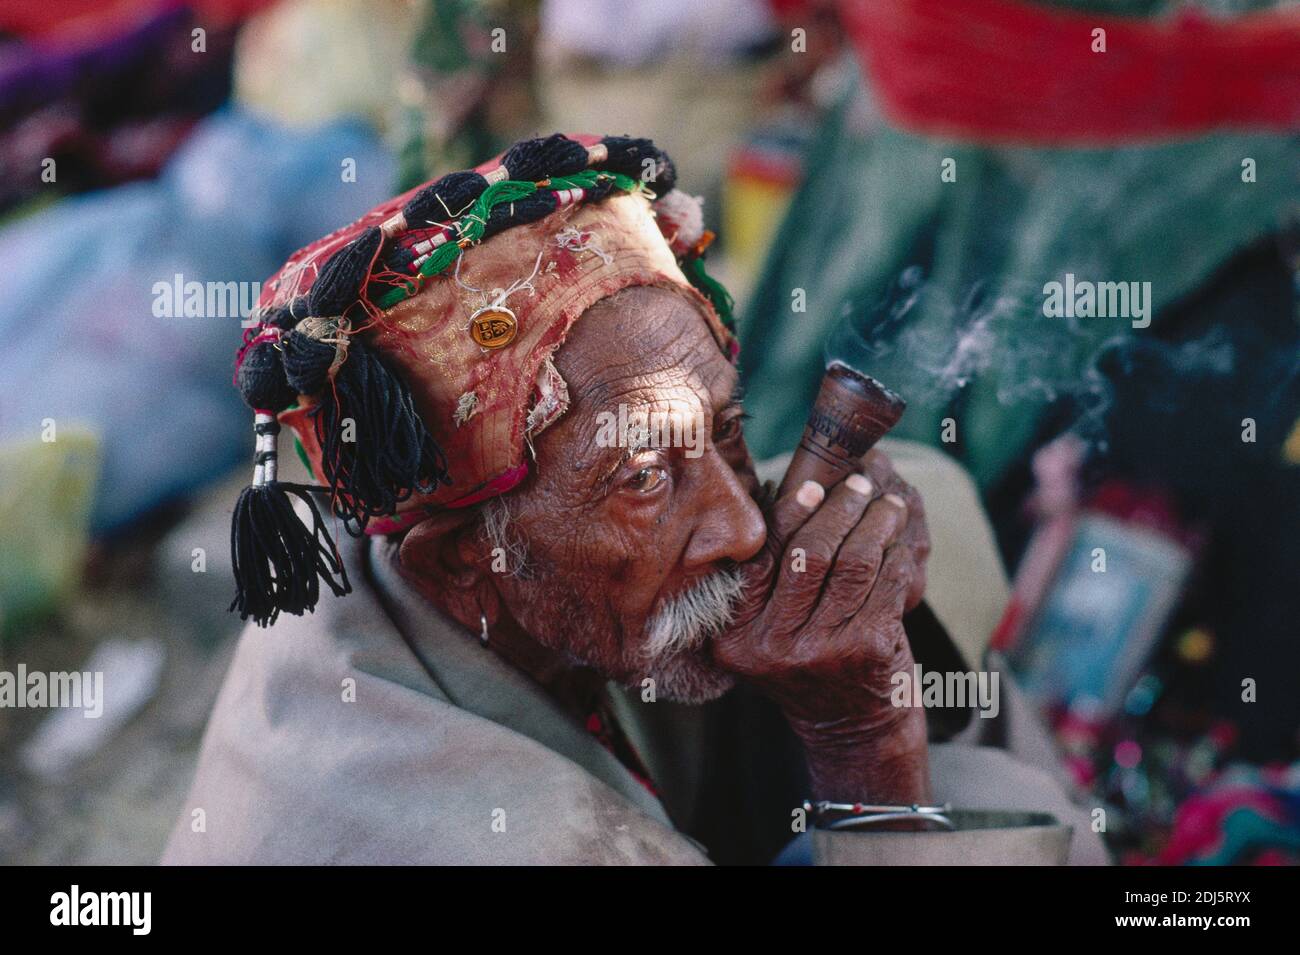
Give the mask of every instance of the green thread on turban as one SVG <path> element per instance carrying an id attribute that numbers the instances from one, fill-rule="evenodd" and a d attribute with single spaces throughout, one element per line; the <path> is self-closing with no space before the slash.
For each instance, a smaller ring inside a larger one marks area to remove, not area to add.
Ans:
<path id="1" fill-rule="evenodd" d="M 419 268 L 420 278 L 426 278 L 443 273 L 463 251 L 460 242 L 467 241 L 470 245 L 481 241 L 491 212 L 497 206 L 523 199 L 538 191 L 538 183 L 514 180 L 504 180 L 488 187 L 454 226 L 457 238 L 440 245 Z M 572 175 L 544 180 L 546 187 L 555 190 L 579 188 L 590 189 L 602 180 L 612 180 L 616 188 L 629 193 L 639 190 L 642 184 L 634 178 L 618 173 L 594 170 L 585 170 Z M 378 307 L 385 310 L 414 295 L 420 286 L 419 280 L 402 282 L 376 299 Z"/>

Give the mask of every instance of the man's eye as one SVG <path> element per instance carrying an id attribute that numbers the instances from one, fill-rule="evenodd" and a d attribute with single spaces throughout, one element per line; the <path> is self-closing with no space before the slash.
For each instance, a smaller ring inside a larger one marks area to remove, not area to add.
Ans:
<path id="1" fill-rule="evenodd" d="M 719 425 L 716 435 L 715 440 L 721 442 L 729 441 L 739 436 L 742 430 L 743 415 L 737 415 L 727 419 Z"/>
<path id="2" fill-rule="evenodd" d="M 659 466 L 647 466 L 638 470 L 627 483 L 628 487 L 640 493 L 648 493 L 658 488 L 667 478 L 666 470 Z"/>

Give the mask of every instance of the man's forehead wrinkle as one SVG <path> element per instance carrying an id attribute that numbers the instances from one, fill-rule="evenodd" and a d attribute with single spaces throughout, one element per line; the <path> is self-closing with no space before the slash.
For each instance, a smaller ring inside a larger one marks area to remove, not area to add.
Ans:
<path id="1" fill-rule="evenodd" d="M 652 401 L 657 393 L 692 394 L 697 402 L 712 394 L 706 383 L 709 377 L 708 357 L 692 353 L 681 356 L 666 355 L 660 352 L 645 360 L 612 361 L 570 383 L 575 407 L 598 409 L 612 404 L 627 403 L 635 396 L 644 401 Z"/>
<path id="2" fill-rule="evenodd" d="M 568 385 L 572 405 L 554 428 L 564 447 L 559 459 L 562 468 L 578 486 L 591 487 L 608 465 L 615 463 L 626 449 L 597 447 L 601 412 L 619 413 L 621 404 L 629 411 L 677 410 L 703 414 L 706 423 L 729 402 L 737 373 L 721 352 L 707 324 L 691 304 L 674 293 L 652 288 L 632 289 L 599 303 L 575 326 L 567 344 L 556 351 L 556 366 Z M 577 472 L 591 471 L 590 482 Z"/>
<path id="3" fill-rule="evenodd" d="M 690 356 L 718 350 L 706 323 L 694 308 L 677 294 L 655 288 L 639 287 L 625 290 L 595 305 L 575 327 L 568 348 L 561 348 L 556 361 L 573 366 L 566 376 L 572 386 L 582 386 L 582 380 L 599 378 L 605 369 L 616 371 L 626 366 L 652 371 L 682 363 Z"/>
<path id="4" fill-rule="evenodd" d="M 602 428 L 601 415 L 611 414 L 621 421 L 620 404 L 627 414 L 667 412 L 675 417 L 681 415 L 689 416 L 700 415 L 706 422 L 713 413 L 707 400 L 708 395 L 683 384 L 673 387 L 650 389 L 641 388 L 616 396 L 621 400 L 598 406 L 590 406 L 585 409 L 571 409 L 572 420 L 570 438 L 573 449 L 573 470 L 579 470 L 616 457 L 628 457 L 629 447 L 606 448 L 598 446 L 597 437 Z"/>
<path id="5" fill-rule="evenodd" d="M 579 392 L 570 411 L 569 435 L 574 449 L 571 471 L 587 470 L 629 455 L 626 448 L 599 448 L 596 443 L 601 411 L 618 414 L 620 404 L 629 412 L 663 410 L 703 415 L 706 427 L 715 414 L 730 406 L 737 391 L 737 374 L 732 366 L 717 352 L 704 359 L 700 368 L 694 361 L 688 369 L 679 364 L 667 366 L 652 374 L 639 371 L 629 375 L 605 375 L 589 381 Z"/>
<path id="6" fill-rule="evenodd" d="M 709 394 L 713 397 L 714 410 L 719 410 L 734 405 L 739 405 L 743 403 L 743 389 L 740 383 L 738 372 L 729 362 L 719 362 L 718 369 L 710 382 Z"/>
<path id="7" fill-rule="evenodd" d="M 619 329 L 608 329 L 610 335 L 596 354 L 583 354 L 577 363 L 587 375 L 599 375 L 602 371 L 617 372 L 627 369 L 655 371 L 674 366 L 688 360 L 703 360 L 707 354 L 702 346 L 707 345 L 715 350 L 717 345 L 693 328 L 678 326 L 666 335 L 646 335 L 642 330 L 630 329 L 623 335 Z"/>
<path id="8" fill-rule="evenodd" d="M 672 368 L 653 373 L 619 377 L 606 383 L 606 387 L 600 390 L 600 400 L 578 398 L 575 407 L 579 412 L 609 410 L 616 411 L 619 406 L 657 406 L 667 403 L 678 404 L 685 402 L 694 410 L 710 404 L 709 391 L 697 376 L 679 368 Z"/>

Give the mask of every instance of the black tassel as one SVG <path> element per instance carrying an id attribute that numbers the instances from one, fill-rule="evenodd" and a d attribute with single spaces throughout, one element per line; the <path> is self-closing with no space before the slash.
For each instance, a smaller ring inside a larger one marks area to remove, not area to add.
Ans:
<path id="1" fill-rule="evenodd" d="M 241 395 L 250 408 L 277 411 L 283 410 L 296 400 L 297 392 L 287 381 L 280 351 L 272 341 L 262 341 L 251 345 L 244 355 L 237 374 L 237 382 Z"/>
<path id="2" fill-rule="evenodd" d="M 277 482 L 244 488 L 236 505 L 232 519 L 231 544 L 236 593 L 229 610 L 238 612 L 242 621 L 252 617 L 260 627 L 272 624 L 282 611 L 296 616 L 315 609 L 322 579 L 337 597 L 352 592 L 345 568 L 308 487 Z M 312 514 L 312 528 L 305 527 L 294 509 L 290 493 L 305 501 Z"/>
<path id="3" fill-rule="evenodd" d="M 372 226 L 335 253 L 323 266 L 309 292 L 309 313 L 313 316 L 340 316 L 359 299 L 362 287 L 368 277 L 371 265 L 382 242 L 383 236 L 379 226 Z"/>
<path id="4" fill-rule="evenodd" d="M 293 304 L 285 305 L 267 309 L 261 316 L 261 324 L 271 326 L 287 331 L 293 327 L 299 319 L 306 316 L 306 303 L 304 299 L 300 305 L 300 314 L 295 318 L 292 312 Z"/>
<path id="5" fill-rule="evenodd" d="M 482 175 L 471 171 L 450 173 L 420 190 L 409 200 L 403 210 L 403 215 L 410 228 L 421 228 L 448 221 L 465 212 L 487 187 L 488 183 Z"/>
<path id="6" fill-rule="evenodd" d="M 343 561 L 325 528 L 318 507 L 310 495 L 314 488 L 276 481 L 276 438 L 281 426 L 273 413 L 261 410 L 255 413 L 256 461 L 253 484 L 241 493 L 231 518 L 231 560 L 237 590 L 229 609 L 239 612 L 241 620 L 252 617 L 260 627 L 273 623 L 281 612 L 297 615 L 313 610 L 319 598 L 322 579 L 337 597 L 352 592 Z M 306 527 L 295 512 L 290 494 L 304 500 L 311 514 L 312 527 Z"/>
<path id="7" fill-rule="evenodd" d="M 416 492 L 434 491 L 441 483 L 451 484 L 444 455 L 417 412 L 409 390 L 362 341 L 350 340 L 346 356 L 331 383 L 328 374 L 336 353 L 334 344 L 314 340 L 299 330 L 283 337 L 284 364 L 289 382 L 302 393 L 318 397 L 318 403 L 311 413 L 322 452 L 322 470 L 329 485 L 347 496 L 335 498 L 334 511 L 350 522 L 349 532 L 361 533 L 371 517 L 392 515 L 399 504 Z M 348 418 L 352 422 L 345 435 L 343 422 Z"/>
<path id="8" fill-rule="evenodd" d="M 506 167 L 510 179 L 534 182 L 553 176 L 567 176 L 587 168 L 588 158 L 587 149 L 581 144 L 558 133 L 548 137 L 521 141 L 510 148 L 502 158 L 502 164 Z"/>
<path id="9" fill-rule="evenodd" d="M 300 331 L 294 330 L 283 336 L 281 342 L 282 360 L 287 382 L 297 393 L 314 396 L 324 391 L 328 382 L 328 373 L 337 353 L 335 345 L 315 340 Z"/>
<path id="10" fill-rule="evenodd" d="M 353 340 L 330 388 L 324 390 L 319 404 L 312 412 L 322 451 L 322 469 L 327 482 L 345 495 L 335 499 L 335 511 L 349 521 L 349 532 L 360 535 L 371 517 L 391 515 L 412 493 L 433 491 L 442 483 L 451 483 L 443 453 L 417 413 L 410 391 L 363 343 Z M 345 435 L 342 422 L 350 417 L 353 422 L 350 435 Z"/>
<path id="11" fill-rule="evenodd" d="M 601 140 L 608 150 L 608 157 L 605 161 L 595 164 L 595 168 L 617 172 L 638 179 L 642 179 L 655 195 L 661 198 L 675 187 L 675 167 L 668 155 L 656 147 L 651 140 L 643 138 L 621 137 L 606 137 Z M 646 159 L 653 159 L 655 163 L 654 179 L 644 180 Z"/>

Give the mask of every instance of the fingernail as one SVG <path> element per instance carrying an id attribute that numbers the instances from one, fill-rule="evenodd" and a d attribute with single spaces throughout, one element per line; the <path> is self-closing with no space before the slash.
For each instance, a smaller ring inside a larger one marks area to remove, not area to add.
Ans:
<path id="1" fill-rule="evenodd" d="M 796 493 L 796 499 L 798 503 L 807 508 L 814 508 L 821 503 L 825 495 L 825 487 L 811 480 L 803 482 Z"/>
<path id="2" fill-rule="evenodd" d="M 849 489 L 863 496 L 870 496 L 873 490 L 873 482 L 867 477 L 859 473 L 853 473 L 847 478 L 845 482 Z"/>
<path id="3" fill-rule="evenodd" d="M 907 505 L 905 500 L 900 496 L 892 492 L 884 495 L 883 499 L 893 505 L 905 511 L 907 510 Z"/>

